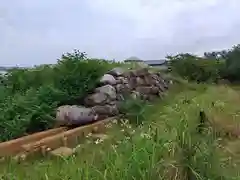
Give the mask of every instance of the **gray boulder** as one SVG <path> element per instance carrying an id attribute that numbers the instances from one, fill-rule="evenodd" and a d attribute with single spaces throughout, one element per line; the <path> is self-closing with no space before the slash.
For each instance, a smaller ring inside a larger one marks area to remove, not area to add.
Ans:
<path id="1" fill-rule="evenodd" d="M 97 116 L 92 113 L 92 109 L 74 105 L 72 106 L 68 105 L 64 105 L 57 108 L 56 115 L 56 126 L 60 126 L 65 125 L 65 126 L 72 125 L 77 125 L 86 124 L 91 122 L 97 120 Z"/>
<path id="2" fill-rule="evenodd" d="M 152 88 L 148 86 L 140 86 L 136 88 L 136 91 L 140 93 L 141 94 L 151 94 L 151 90 Z"/>
<path id="3" fill-rule="evenodd" d="M 119 67 L 117 67 L 113 69 L 108 72 L 108 74 L 118 77 L 116 76 L 122 76 L 123 75 L 125 71 L 121 68 Z"/>
<path id="4" fill-rule="evenodd" d="M 115 85 L 117 82 L 115 78 L 113 78 L 115 77 L 109 74 L 104 74 L 106 75 L 102 75 L 104 76 L 100 79 L 100 83 L 104 84 L 108 84 Z"/>
<path id="5" fill-rule="evenodd" d="M 102 105 L 107 103 L 108 101 L 109 103 L 108 95 L 100 92 L 96 93 L 95 93 L 87 96 L 84 101 L 85 103 L 85 105 L 89 106 Z"/>
<path id="6" fill-rule="evenodd" d="M 102 93 L 108 95 L 111 100 L 115 100 L 117 95 L 116 94 L 116 90 L 113 86 L 109 85 L 106 85 L 95 89 L 95 92 L 100 93 Z"/>
<path id="7" fill-rule="evenodd" d="M 116 105 L 109 105 L 99 106 L 100 105 L 92 107 L 92 111 L 96 114 L 101 115 L 113 116 L 118 114 L 118 112 L 119 114 L 118 109 Z"/>

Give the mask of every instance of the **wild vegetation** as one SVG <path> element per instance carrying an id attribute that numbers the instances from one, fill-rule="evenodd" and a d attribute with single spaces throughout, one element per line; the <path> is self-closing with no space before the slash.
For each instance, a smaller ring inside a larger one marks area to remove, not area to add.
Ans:
<path id="1" fill-rule="evenodd" d="M 142 111 L 144 121 L 142 125 L 137 126 L 126 121 L 120 122 L 114 122 L 108 125 L 109 129 L 108 133 L 109 139 L 102 141 L 91 141 L 91 136 L 87 137 L 82 143 L 79 148 L 76 155 L 66 159 L 52 159 L 52 158 L 36 161 L 28 162 L 18 165 L 13 160 L 1 166 L 2 179 L 78 179 L 140 179 L 144 180 L 161 179 L 224 179 L 228 180 L 240 178 L 238 175 L 239 169 L 239 149 L 240 141 L 233 138 L 222 136 L 217 136 L 214 129 L 210 126 L 203 130 L 202 134 L 198 133 L 197 128 L 199 121 L 199 114 L 200 110 L 204 111 L 210 116 L 227 118 L 220 120 L 223 125 L 231 125 L 235 126 L 239 123 L 234 120 L 239 114 L 239 92 L 228 87 L 211 85 L 212 86 L 191 84 L 187 87 L 177 86 L 181 89 L 175 89 L 169 93 L 167 97 L 162 101 L 156 102 L 154 106 L 150 105 L 145 106 Z M 215 106 L 212 106 L 212 102 L 215 102 Z"/>
<path id="2" fill-rule="evenodd" d="M 201 180 L 235 180 L 240 179 L 239 173 L 240 163 L 239 153 L 240 141 L 239 117 L 240 107 L 240 90 L 238 85 L 221 85 L 213 83 L 225 78 L 231 82 L 239 81 L 240 64 L 238 61 L 240 46 L 235 46 L 230 50 L 222 52 L 205 53 L 205 57 L 201 58 L 188 54 L 181 54 L 170 58 L 170 75 L 175 82 L 165 98 L 152 104 L 143 103 L 139 100 L 127 100 L 123 107 L 124 116 L 122 121 L 109 123 L 108 139 L 101 141 L 93 141 L 90 135 L 84 139 L 74 156 L 67 158 L 36 160 L 24 163 L 20 165 L 11 160 L 1 165 L 0 172 L 2 179 L 52 179 L 91 179 L 102 180 L 106 179 L 123 180 L 133 179 L 146 180 L 158 179 Z M 0 119 L 3 125 L 1 130 L 4 137 L 3 140 L 19 136 L 30 130 L 35 131 L 35 127 L 50 128 L 53 110 L 56 106 L 70 100 L 78 100 L 86 94 L 88 90 L 95 86 L 99 77 L 110 68 L 114 67 L 117 63 L 109 63 L 105 61 L 88 60 L 83 53 L 75 52 L 75 54 L 64 55 L 56 66 L 37 67 L 33 69 L 12 71 L 2 78 L 1 94 L 2 114 Z"/>
<path id="3" fill-rule="evenodd" d="M 170 68 L 173 73 L 181 76 L 182 77 L 191 81 L 204 82 L 216 82 L 221 79 L 226 79 L 232 82 L 240 81 L 240 60 L 239 62 L 240 54 L 240 45 L 236 45 L 238 46 L 233 46 L 233 48 L 229 50 L 225 50 L 217 52 L 206 52 L 204 57 L 198 57 L 194 55 L 190 54 L 179 54 L 175 56 L 168 56 L 167 59 L 170 60 Z"/>
<path id="4" fill-rule="evenodd" d="M 55 116 L 55 110 L 57 106 L 65 102 L 72 103 L 71 100 L 75 100 L 78 105 L 80 100 L 91 90 L 96 87 L 99 80 L 104 73 L 115 66 L 117 65 L 115 63 L 97 59 L 88 59 L 85 54 L 76 50 L 74 53 L 68 53 L 63 55 L 56 65 L 43 65 L 32 68 L 24 69 L 13 69 L 6 74 L 1 76 L 0 95 L 0 112 L 1 110 L 0 119 L 0 130 L 1 132 L 0 141 L 12 139 L 24 135 L 24 134 L 44 130 L 52 127 L 52 121 Z"/>

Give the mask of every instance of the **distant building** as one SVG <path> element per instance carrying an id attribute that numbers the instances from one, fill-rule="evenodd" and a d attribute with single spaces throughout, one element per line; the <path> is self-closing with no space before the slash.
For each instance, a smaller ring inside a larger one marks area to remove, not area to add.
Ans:
<path id="1" fill-rule="evenodd" d="M 167 69 L 168 68 L 167 63 L 167 61 L 165 60 L 146 60 L 143 62 L 152 67 L 154 67 L 162 69 Z"/>
<path id="2" fill-rule="evenodd" d="M 160 66 L 166 65 L 167 61 L 165 60 L 145 60 L 144 62 L 150 66 L 155 66 L 153 67 Z"/>
<path id="3" fill-rule="evenodd" d="M 133 56 L 129 58 L 124 61 L 125 62 L 142 62 L 144 61 L 140 59 L 137 57 Z"/>
<path id="4" fill-rule="evenodd" d="M 167 69 L 167 61 L 165 59 L 159 60 L 142 60 L 138 58 L 133 56 L 134 57 L 131 57 L 125 60 L 124 62 L 132 62 L 143 63 L 149 66 L 158 68 L 163 69 Z"/>

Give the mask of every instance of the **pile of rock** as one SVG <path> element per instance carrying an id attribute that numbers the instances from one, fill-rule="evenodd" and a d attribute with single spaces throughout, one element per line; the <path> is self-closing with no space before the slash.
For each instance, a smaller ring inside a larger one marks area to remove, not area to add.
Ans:
<path id="1" fill-rule="evenodd" d="M 141 68 L 141 69 L 125 71 L 121 68 L 114 68 L 103 76 L 100 80 L 100 86 L 95 89 L 93 94 L 89 94 L 84 100 L 84 103 L 82 107 L 78 107 L 74 106 L 74 108 L 69 106 L 62 106 L 58 108 L 57 117 L 58 122 L 62 122 L 59 124 L 64 124 L 75 121 L 93 121 L 97 119 L 101 119 L 119 114 L 119 106 L 120 102 L 124 100 L 125 97 L 130 96 L 134 98 L 139 98 L 151 101 L 155 99 L 163 96 L 168 87 L 169 82 L 164 79 L 159 73 L 153 73 L 149 72 L 147 68 Z"/>

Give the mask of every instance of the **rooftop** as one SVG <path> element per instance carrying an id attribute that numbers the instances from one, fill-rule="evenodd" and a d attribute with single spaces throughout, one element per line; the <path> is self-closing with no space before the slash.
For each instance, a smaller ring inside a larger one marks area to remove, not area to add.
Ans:
<path id="1" fill-rule="evenodd" d="M 149 65 L 161 65 L 165 63 L 167 61 L 165 60 L 144 60 L 145 63 Z"/>

